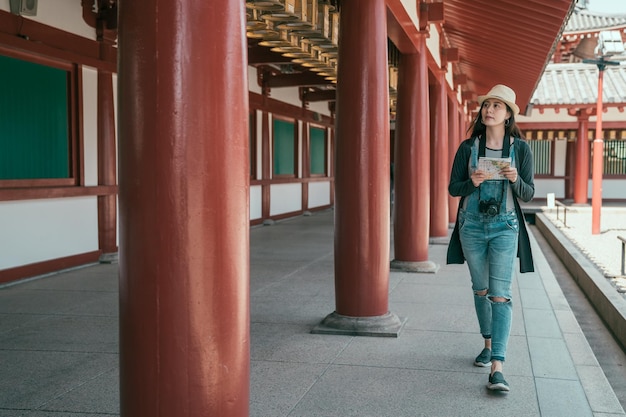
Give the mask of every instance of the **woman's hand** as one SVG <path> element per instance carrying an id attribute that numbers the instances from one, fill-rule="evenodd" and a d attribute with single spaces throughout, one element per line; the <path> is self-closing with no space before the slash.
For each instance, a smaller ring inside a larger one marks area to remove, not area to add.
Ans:
<path id="1" fill-rule="evenodd" d="M 511 183 L 515 183 L 517 181 L 518 177 L 518 173 L 516 168 L 512 166 L 508 166 L 510 167 L 505 168 L 500 171 L 500 174 L 507 178 Z"/>
<path id="2" fill-rule="evenodd" d="M 480 170 L 475 170 L 471 175 L 470 177 L 473 183 L 474 187 L 479 187 L 481 183 L 485 181 L 487 177 L 484 171 Z"/>

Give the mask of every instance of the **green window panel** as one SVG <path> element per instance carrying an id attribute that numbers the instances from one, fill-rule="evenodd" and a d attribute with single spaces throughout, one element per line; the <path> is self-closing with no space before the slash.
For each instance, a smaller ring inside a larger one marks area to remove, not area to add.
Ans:
<path id="1" fill-rule="evenodd" d="M 626 140 L 606 140 L 604 143 L 604 149 L 603 172 L 606 175 L 614 175 L 621 176 L 626 175 Z"/>
<path id="2" fill-rule="evenodd" d="M 310 166 L 311 174 L 326 174 L 326 138 L 324 129 L 313 127 L 311 127 L 309 131 L 310 143 Z"/>
<path id="3" fill-rule="evenodd" d="M 0 91 L 0 180 L 64 178 L 68 178 L 70 173 L 69 117 L 68 112 L 68 72 L 62 70 L 0 55 L 0 77 L 3 81 Z"/>
<path id="4" fill-rule="evenodd" d="M 552 141 L 548 140 L 529 140 L 528 143 L 532 151 L 534 161 L 535 175 L 551 175 L 551 163 Z"/>
<path id="5" fill-rule="evenodd" d="M 274 175 L 295 175 L 295 133 L 294 123 L 275 119 L 273 121 L 273 134 L 274 138 L 273 145 L 273 171 Z"/>

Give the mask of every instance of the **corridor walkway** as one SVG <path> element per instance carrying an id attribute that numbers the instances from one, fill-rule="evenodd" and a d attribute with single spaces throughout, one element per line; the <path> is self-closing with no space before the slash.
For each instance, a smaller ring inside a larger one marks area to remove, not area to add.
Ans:
<path id="1" fill-rule="evenodd" d="M 537 272 L 518 276 L 514 290 L 514 318 L 505 375 L 512 388 L 509 394 L 492 393 L 485 388 L 489 371 L 471 364 L 481 348 L 466 265 L 445 265 L 446 244 L 433 244 L 430 249 L 431 260 L 442 266 L 436 274 L 390 273 L 390 311 L 408 320 L 398 338 L 359 337 L 311 334 L 310 330 L 334 309 L 333 248 L 333 211 L 325 211 L 251 229 L 251 416 L 262 417 L 323 417 L 508 416 L 626 416 L 598 363 L 536 240 L 531 235 Z M 99 417 L 119 415 L 117 264 L 95 265 L 0 288 L 0 417 Z"/>

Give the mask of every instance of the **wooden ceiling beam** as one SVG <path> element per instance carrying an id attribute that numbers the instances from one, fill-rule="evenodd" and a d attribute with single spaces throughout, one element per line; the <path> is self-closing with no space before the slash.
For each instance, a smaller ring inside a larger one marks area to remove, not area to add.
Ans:
<path id="1" fill-rule="evenodd" d="M 332 81 L 327 80 L 317 74 L 309 72 L 304 73 L 268 75 L 263 79 L 264 87 L 274 88 L 283 87 L 309 86 L 328 85 L 332 84 Z"/>
<path id="2" fill-rule="evenodd" d="M 306 89 L 302 89 L 301 96 L 302 101 L 308 102 L 329 101 L 336 101 L 336 90 L 319 90 L 313 91 Z"/>

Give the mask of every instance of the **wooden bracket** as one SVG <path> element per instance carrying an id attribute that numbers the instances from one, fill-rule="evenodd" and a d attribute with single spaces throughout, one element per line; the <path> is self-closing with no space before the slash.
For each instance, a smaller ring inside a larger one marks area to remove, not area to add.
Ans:
<path id="1" fill-rule="evenodd" d="M 468 78 L 466 74 L 454 74 L 453 78 L 454 88 L 467 84 L 468 80 Z"/>
<path id="2" fill-rule="evenodd" d="M 426 30 L 430 23 L 444 23 L 444 2 L 434 3 L 427 3 L 421 0 L 417 0 L 419 1 L 418 7 L 419 13 L 419 27 L 420 31 Z"/>

